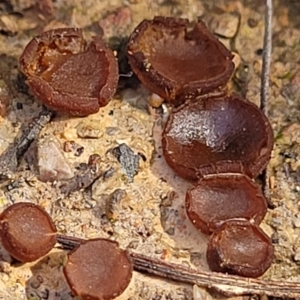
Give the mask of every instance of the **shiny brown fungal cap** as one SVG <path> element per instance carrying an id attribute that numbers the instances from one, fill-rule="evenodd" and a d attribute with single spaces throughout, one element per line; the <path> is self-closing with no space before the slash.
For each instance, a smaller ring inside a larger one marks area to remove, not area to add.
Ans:
<path id="1" fill-rule="evenodd" d="M 105 44 L 102 38 L 98 36 L 94 37 L 88 45 L 85 40 L 80 29 L 72 28 L 56 29 L 44 32 L 32 39 L 26 47 L 20 59 L 20 67 L 22 72 L 28 77 L 27 82 L 33 94 L 49 108 L 55 111 L 61 111 L 69 113 L 73 115 L 79 115 L 83 116 L 97 112 L 99 108 L 107 104 L 115 92 L 118 80 L 118 66 L 113 53 Z"/>
<path id="2" fill-rule="evenodd" d="M 257 226 L 245 220 L 231 220 L 223 223 L 212 235 L 209 242 L 207 250 L 207 261 L 212 271 L 221 272 L 256 278 L 264 274 L 271 265 L 274 255 L 274 249 L 270 238 Z"/>
<path id="3" fill-rule="evenodd" d="M 56 242 L 56 229 L 51 218 L 40 206 L 30 203 L 17 203 L 10 206 L 1 213 L 0 218 L 0 236 L 2 245 L 9 253 L 13 257 L 21 262 L 30 262 L 36 260 L 45 255 L 53 248 Z"/>
<path id="4" fill-rule="evenodd" d="M 64 268 L 64 273 L 67 281 L 70 287 L 75 294 L 82 297 L 83 300 L 107 300 L 112 299 L 121 294 L 127 288 L 132 276 L 132 264 L 125 250 L 120 249 L 118 243 L 104 239 L 92 239 L 83 243 L 68 254 L 68 261 Z"/>
<path id="5" fill-rule="evenodd" d="M 273 132 L 268 120 L 259 108 L 255 105 L 235 95 L 223 97 L 206 98 L 196 102 L 188 102 L 184 105 L 172 111 L 170 115 L 163 133 L 162 142 L 164 157 L 171 168 L 179 175 L 187 180 L 194 181 L 208 174 L 229 173 L 243 173 L 247 175 L 251 178 L 255 178 L 265 167 L 270 157 L 273 145 Z"/>
<path id="6" fill-rule="evenodd" d="M 200 20 L 195 23 L 194 27 L 190 29 L 191 25 L 187 19 L 178 19 L 170 17 L 156 17 L 152 20 L 144 20 L 136 27 L 129 40 L 127 48 L 128 59 L 132 69 L 144 85 L 154 92 L 175 105 L 178 105 L 187 99 L 202 95 L 225 86 L 233 71 L 234 67 L 232 60 L 233 56 L 213 35 Z"/>
<path id="7" fill-rule="evenodd" d="M 188 190 L 186 196 L 186 210 L 189 218 L 196 228 L 207 234 L 212 232 L 225 221 L 229 219 L 240 218 L 244 218 L 253 221 L 258 226 L 263 219 L 267 211 L 267 203 L 259 186 L 246 176 L 238 174 L 232 175 L 213 175 L 202 179 L 193 187 Z"/>

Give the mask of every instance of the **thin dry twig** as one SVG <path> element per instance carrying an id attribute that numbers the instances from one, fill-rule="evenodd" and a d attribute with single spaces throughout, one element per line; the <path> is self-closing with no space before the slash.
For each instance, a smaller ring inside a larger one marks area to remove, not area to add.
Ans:
<path id="1" fill-rule="evenodd" d="M 228 296 L 252 294 L 274 296 L 272 297 L 295 298 L 300 298 L 300 282 L 274 281 L 268 281 L 259 279 L 245 278 L 237 276 L 219 273 L 200 271 L 186 267 L 171 263 L 167 263 L 163 261 L 148 257 L 137 253 L 129 252 L 136 270 L 146 272 L 161 277 L 185 283 L 198 285 L 204 287 L 213 288 L 222 293 Z"/>
<path id="2" fill-rule="evenodd" d="M 47 109 L 45 107 L 36 119 L 34 119 L 22 133 L 20 138 L 14 143 L 9 146 L 0 156 L 0 163 L 1 167 L 0 174 L 0 179 L 7 179 L 12 177 L 14 173 L 17 169 L 19 161 L 27 150 L 31 144 L 38 136 L 40 132 L 47 123 L 52 119 L 53 113 Z"/>
<path id="3" fill-rule="evenodd" d="M 266 0 L 265 17 L 265 27 L 264 36 L 263 55 L 262 67 L 261 80 L 261 90 L 260 107 L 266 116 L 268 116 L 269 87 L 270 67 L 271 63 L 272 41 L 272 26 L 273 4 L 273 0 Z M 263 190 L 266 198 L 268 202 L 269 207 L 273 207 L 273 203 L 272 203 L 270 198 L 269 181 L 269 171 L 267 166 L 262 175 L 263 185 Z"/>
<path id="4" fill-rule="evenodd" d="M 81 171 L 72 178 L 68 180 L 64 181 L 61 182 L 60 188 L 61 192 L 67 196 L 72 193 L 76 191 L 83 190 L 91 186 L 96 180 L 102 176 L 105 176 L 105 174 L 108 170 L 104 171 L 101 165 L 101 161 L 100 156 L 96 155 L 98 154 L 94 154 L 89 157 L 89 162 L 85 167 L 85 169 Z"/>
<path id="5" fill-rule="evenodd" d="M 23 132 L 21 137 L 15 147 L 16 147 L 17 152 L 16 150 L 17 159 L 20 159 L 24 154 L 27 150 L 32 142 L 36 139 L 41 131 L 45 126 L 48 122 L 49 123 L 53 115 L 53 112 L 44 107 L 43 110 L 36 119 L 35 119 L 28 125 L 27 129 Z"/>
<path id="6" fill-rule="evenodd" d="M 78 246 L 83 242 L 85 241 L 85 239 L 59 234 L 57 234 L 57 241 L 60 245 L 61 243 L 62 248 L 66 250 L 71 250 Z"/>
<path id="7" fill-rule="evenodd" d="M 262 70 L 261 79 L 261 101 L 260 106 L 267 117 L 268 114 L 268 108 L 269 86 L 270 66 L 271 62 L 272 42 L 272 26 L 273 4 L 273 0 L 266 0 L 265 19 L 265 29 L 264 36 L 263 55 Z"/>

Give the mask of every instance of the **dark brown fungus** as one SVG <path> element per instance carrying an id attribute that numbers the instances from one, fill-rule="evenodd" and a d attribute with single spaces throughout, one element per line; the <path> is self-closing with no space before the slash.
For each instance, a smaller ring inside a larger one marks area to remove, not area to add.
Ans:
<path id="1" fill-rule="evenodd" d="M 212 235 L 209 242 L 207 250 L 207 261 L 212 271 L 223 272 L 253 278 L 261 276 L 271 265 L 274 255 L 274 249 L 270 239 L 257 225 L 245 220 L 231 220 L 223 223 Z"/>
<path id="2" fill-rule="evenodd" d="M 80 29 L 72 28 L 65 29 L 56 29 L 44 32 L 32 39 L 25 49 L 20 59 L 20 67 L 22 72 L 28 77 L 27 82 L 33 94 L 50 109 L 57 111 L 63 111 L 75 115 L 80 115 L 82 116 L 98 112 L 99 108 L 106 105 L 115 92 L 118 80 L 118 66 L 113 53 L 105 44 L 102 38 L 98 36 L 94 37 L 88 45 L 85 40 Z"/>
<path id="3" fill-rule="evenodd" d="M 56 242 L 56 229 L 51 218 L 40 206 L 30 203 L 22 203 L 17 203 L 10 206 L 1 213 L 0 218 L 0 234 L 2 245 L 10 254 L 14 258 L 22 262 L 31 262 L 47 254 L 54 246 Z"/>
<path id="4" fill-rule="evenodd" d="M 233 56 L 213 35 L 200 20 L 196 22 L 194 28 L 190 29 L 191 25 L 187 19 L 178 19 L 170 17 L 156 17 L 152 20 L 144 20 L 136 27 L 129 40 L 127 48 L 128 59 L 132 69 L 136 74 L 143 84 L 156 94 L 176 105 L 180 104 L 188 98 L 193 98 L 224 87 L 228 81 L 233 71 L 234 67 L 232 60 Z"/>
<path id="5" fill-rule="evenodd" d="M 163 133 L 162 139 L 163 151 L 165 159 L 172 169 L 182 177 L 190 181 L 194 181 L 208 174 L 229 173 L 243 173 L 252 178 L 256 177 L 265 167 L 270 157 L 273 145 L 273 132 L 268 120 L 259 108 L 255 105 L 235 95 L 223 97 L 206 98 L 196 102 L 188 102 L 184 105 L 172 111 L 170 115 Z"/>
<path id="6" fill-rule="evenodd" d="M 70 287 L 75 294 L 82 297 L 83 300 L 107 300 L 112 299 L 121 294 L 126 288 L 131 280 L 133 267 L 130 259 L 126 251 L 120 249 L 118 243 L 104 239 L 92 239 L 83 243 L 68 254 L 68 261 L 64 269 L 64 273 L 67 281 Z"/>
<path id="7" fill-rule="evenodd" d="M 207 234 L 212 232 L 225 221 L 229 219 L 240 218 L 244 218 L 253 221 L 258 226 L 263 219 L 267 211 L 267 203 L 259 186 L 246 176 L 240 174 L 230 175 L 213 175 L 202 179 L 193 187 L 188 190 L 186 196 L 186 208 L 187 214 L 196 228 Z"/>

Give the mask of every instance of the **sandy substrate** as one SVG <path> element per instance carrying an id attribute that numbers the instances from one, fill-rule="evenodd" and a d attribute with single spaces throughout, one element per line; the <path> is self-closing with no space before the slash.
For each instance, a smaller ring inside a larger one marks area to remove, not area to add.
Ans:
<path id="1" fill-rule="evenodd" d="M 41 132 L 37 145 L 55 140 L 62 150 L 66 142 L 74 141 L 76 147 L 62 153 L 71 175 L 93 154 L 100 154 L 103 170 L 113 168 L 114 172 L 107 180 L 97 179 L 89 189 L 66 196 L 59 191 L 59 182 L 43 182 L 39 180 L 38 168 L 23 160 L 13 179 L 0 181 L 0 210 L 15 202 L 28 201 L 41 205 L 51 214 L 59 232 L 84 238 L 103 237 L 118 241 L 122 247 L 163 260 L 208 270 L 205 258 L 207 238 L 196 230 L 187 218 L 184 208 L 185 191 L 191 185 L 177 176 L 166 164 L 162 155 L 160 136 L 170 108 L 165 105 L 157 109 L 152 107 L 149 102 L 150 92 L 141 86 L 129 88 L 127 82 L 110 103 L 96 114 L 83 118 L 70 118 L 64 115 L 57 115 Z M 0 152 L 4 151 L 41 110 L 41 105 L 29 94 L 24 81 L 18 70 L 18 59 L 28 41 L 42 30 L 66 26 L 83 27 L 86 37 L 101 33 L 101 25 L 107 42 L 116 48 L 141 20 L 158 15 L 182 17 L 194 20 L 201 15 L 212 31 L 218 34 L 224 44 L 237 55 L 235 59 L 237 67 L 231 86 L 237 92 L 258 105 L 260 100 L 260 76 L 262 56 L 264 6 L 258 1 L 213 1 L 183 0 L 176 1 L 110 0 L 40 1 L 38 6 L 33 0 L 10 1 L 11 6 L 0 3 Z M 300 23 L 299 19 L 300 5 L 295 1 L 274 1 L 275 13 L 273 28 L 274 47 L 272 56 L 270 101 L 268 110 L 276 141 L 271 161 L 268 167 L 271 204 L 262 227 L 272 239 L 275 247 L 275 260 L 263 279 L 300 281 L 299 267 L 300 261 L 300 214 L 299 210 L 300 174 L 299 163 L 300 147 L 299 98 L 300 72 Z M 39 261 L 22 265 L 13 263 L 3 249 L 0 264 L 0 299 L 6 300 L 17 299 L 76 299 L 72 294 L 63 277 L 62 268 L 67 253 L 55 247 L 51 253 Z M 193 287 L 134 272 L 133 280 L 126 291 L 119 299 L 143 300 L 158 299 L 193 299 Z M 117 160 L 109 151 L 123 142 L 144 159 L 139 159 L 139 169 L 131 183 Z M 124 193 L 123 200 L 108 213 L 106 204 L 110 195 L 118 189 Z M 195 300 L 216 297 L 201 289 L 196 294 Z M 36 148 L 31 148 L 26 155 L 29 160 L 36 155 Z"/>

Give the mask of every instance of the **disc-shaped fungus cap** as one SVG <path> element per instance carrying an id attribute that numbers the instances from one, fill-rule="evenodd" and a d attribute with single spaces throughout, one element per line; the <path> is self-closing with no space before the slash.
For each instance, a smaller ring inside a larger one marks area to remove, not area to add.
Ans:
<path id="1" fill-rule="evenodd" d="M 56 242 L 56 228 L 51 218 L 46 211 L 39 206 L 31 203 L 20 202 L 10 206 L 3 211 L 0 216 L 0 237 L 3 246 L 11 256 L 21 262 L 30 262 L 36 260 L 45 255 L 53 248 Z"/>
<path id="2" fill-rule="evenodd" d="M 66 28 L 64 29 L 56 29 L 44 32 L 32 39 L 26 47 L 20 59 L 20 70 L 28 77 L 27 82 L 33 94 L 50 109 L 57 111 L 63 111 L 75 115 L 80 115 L 82 116 L 98 112 L 99 108 L 106 105 L 115 92 L 118 80 L 118 66 L 113 53 L 105 44 L 102 38 L 98 36 L 94 37 L 88 45 L 85 40 L 80 29 L 74 28 Z"/>
<path id="3" fill-rule="evenodd" d="M 68 254 L 68 261 L 63 270 L 67 281 L 70 287 L 75 294 L 82 297 L 83 300 L 107 300 L 112 299 L 121 294 L 127 288 L 132 276 L 132 264 L 127 252 L 119 248 L 118 243 L 104 239 L 91 239 L 83 243 Z"/>
<path id="4" fill-rule="evenodd" d="M 207 234 L 212 232 L 225 221 L 229 219 L 242 218 L 250 220 L 259 226 L 267 211 L 267 203 L 259 186 L 254 183 L 247 175 L 235 174 L 227 175 L 212 175 L 202 179 L 197 184 L 197 185 L 189 189 L 186 194 L 186 209 L 188 217 L 196 228 Z"/>
<path id="5" fill-rule="evenodd" d="M 207 250 L 207 261 L 212 271 L 228 273 L 248 277 L 258 277 L 265 273 L 266 271 L 271 265 L 274 255 L 274 248 L 270 239 L 258 226 L 246 220 L 231 220 L 225 222 L 211 235 Z"/>
<path id="6" fill-rule="evenodd" d="M 211 97 L 192 102 L 188 101 L 184 106 L 174 109 L 170 115 L 163 133 L 162 142 L 164 157 L 171 168 L 182 177 L 190 181 L 194 181 L 208 174 L 229 173 L 243 173 L 247 175 L 251 178 L 255 178 L 265 167 L 270 157 L 273 145 L 273 132 L 268 120 L 259 108 L 254 104 L 235 95 L 223 97 Z"/>
<path id="7" fill-rule="evenodd" d="M 191 25 L 187 19 L 180 19 L 169 17 L 156 17 L 152 20 L 145 20 L 140 23 L 131 35 L 128 43 L 127 50 L 128 59 L 132 69 L 144 85 L 152 91 L 173 104 L 177 105 L 185 101 L 185 99 L 205 94 L 212 91 L 225 86 L 229 79 L 233 71 L 234 67 L 232 60 L 233 56 L 208 30 L 204 24 L 199 20 L 195 23 L 194 27 L 190 29 Z"/>

